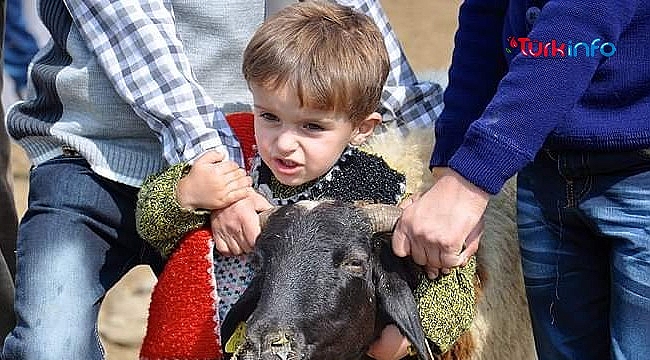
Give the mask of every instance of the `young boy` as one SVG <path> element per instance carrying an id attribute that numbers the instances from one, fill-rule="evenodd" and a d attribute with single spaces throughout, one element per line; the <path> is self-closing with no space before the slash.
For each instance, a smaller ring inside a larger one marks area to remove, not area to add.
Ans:
<path id="1" fill-rule="evenodd" d="M 243 72 L 254 99 L 254 133 L 257 155 L 253 157 L 249 179 L 237 168 L 214 165 L 210 160 L 198 161 L 193 165 L 179 164 L 145 183 L 140 193 L 137 212 L 139 233 L 167 256 L 177 249 L 186 231 L 206 225 L 210 213 L 202 209 L 216 209 L 215 204 L 229 205 L 228 194 L 251 190 L 250 184 L 272 205 L 286 205 L 302 200 L 335 199 L 349 202 L 359 200 L 397 205 L 405 196 L 405 176 L 389 166 L 381 158 L 357 149 L 373 133 L 382 116 L 376 111 L 389 67 L 388 55 L 380 32 L 369 18 L 343 6 L 321 2 L 306 2 L 285 8 L 261 26 L 251 40 L 244 54 Z M 253 275 L 245 256 L 231 257 L 215 254 L 216 291 L 219 296 L 219 317 L 223 319 L 230 307 L 247 286 Z M 406 356 L 407 342 L 400 336 L 389 357 L 380 348 L 375 358 L 389 358 Z M 470 310 L 464 319 L 466 329 L 473 315 L 474 293 L 471 289 L 464 297 L 463 306 Z M 214 190 L 210 199 L 204 194 L 196 194 L 192 191 L 207 181 L 205 177 L 213 178 Z M 246 115 L 238 114 L 239 122 L 231 120 L 236 133 L 240 135 Z M 473 282 L 473 267 L 468 267 L 467 281 Z M 386 333 L 399 334 L 395 329 L 387 328 Z M 160 280 L 170 271 L 169 262 Z M 240 137 L 245 153 L 248 147 Z M 426 287 L 434 284 L 425 281 Z"/>

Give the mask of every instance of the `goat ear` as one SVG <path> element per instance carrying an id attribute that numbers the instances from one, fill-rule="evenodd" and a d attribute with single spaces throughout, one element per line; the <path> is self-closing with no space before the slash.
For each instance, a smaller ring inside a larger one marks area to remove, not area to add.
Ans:
<path id="1" fill-rule="evenodd" d="M 255 309 L 260 298 L 261 289 L 259 278 L 254 278 L 242 295 L 235 304 L 232 305 L 226 316 L 220 329 L 222 342 L 224 344 L 232 337 L 241 322 L 246 322 Z"/>
<path id="2" fill-rule="evenodd" d="M 391 253 L 392 257 L 386 257 L 385 250 L 390 251 L 390 247 L 384 247 L 384 256 L 380 256 L 381 260 L 374 267 L 373 279 L 375 283 L 376 295 L 379 302 L 381 311 L 392 321 L 409 340 L 418 352 L 418 358 L 424 360 L 431 360 L 431 353 L 419 319 L 417 306 L 411 289 L 408 283 L 402 275 L 407 269 L 400 265 L 401 260 Z"/>

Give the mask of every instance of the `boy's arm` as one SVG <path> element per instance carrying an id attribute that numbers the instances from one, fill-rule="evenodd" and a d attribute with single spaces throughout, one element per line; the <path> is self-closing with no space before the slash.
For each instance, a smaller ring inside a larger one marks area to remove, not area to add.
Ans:
<path id="1" fill-rule="evenodd" d="M 443 107 L 442 97 L 443 91 L 440 85 L 436 83 L 418 81 L 410 65 L 381 5 L 379 0 L 336 0 L 337 3 L 351 7 L 373 19 L 383 35 L 389 58 L 391 68 L 382 94 L 379 112 L 383 115 L 383 123 L 395 122 L 402 131 L 406 132 L 410 129 L 424 126 L 429 128 L 442 111 Z"/>
<path id="2" fill-rule="evenodd" d="M 204 90 L 193 77 L 189 62 L 177 33 L 172 12 L 162 0 L 134 1 L 112 0 L 65 0 L 66 5 L 88 46 L 95 54 L 100 65 L 118 93 L 149 126 L 157 135 L 163 146 L 165 159 L 171 164 L 193 160 L 208 150 L 215 149 L 241 165 L 241 154 L 238 143 L 224 117 Z"/>
<path id="3" fill-rule="evenodd" d="M 160 173 L 147 178 L 138 194 L 136 210 L 136 226 L 139 235 L 165 256 L 169 256 L 176 247 L 184 234 L 191 230 L 199 228 L 207 223 L 211 211 L 205 210 L 194 210 L 183 208 L 176 199 L 176 187 L 181 178 L 187 174 L 191 166 L 186 163 L 179 163 Z"/>
<path id="4" fill-rule="evenodd" d="M 158 175 L 150 177 L 144 183 L 138 195 L 136 211 L 136 223 L 139 234 L 162 253 L 167 256 L 176 246 L 181 237 L 187 232 L 206 224 L 211 210 L 224 208 L 248 196 L 251 191 L 251 180 L 236 163 L 229 161 L 223 161 L 223 154 L 211 151 L 203 155 L 191 166 L 186 163 L 179 163 Z"/>

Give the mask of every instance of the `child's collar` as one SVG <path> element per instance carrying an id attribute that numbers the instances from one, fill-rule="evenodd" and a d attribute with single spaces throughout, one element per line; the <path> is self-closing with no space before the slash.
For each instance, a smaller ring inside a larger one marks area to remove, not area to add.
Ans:
<path id="1" fill-rule="evenodd" d="M 255 156 L 250 174 L 253 179 L 253 187 L 257 189 L 271 204 L 278 206 L 292 204 L 302 200 L 314 200 L 321 194 L 326 184 L 332 180 L 334 176 L 341 172 L 341 165 L 345 162 L 347 158 L 353 154 L 353 147 L 349 146 L 343 151 L 339 159 L 329 171 L 317 179 L 305 185 L 305 189 L 285 198 L 279 197 L 282 195 L 273 193 L 273 186 L 272 182 L 277 181 L 267 165 L 263 163 L 259 154 Z"/>

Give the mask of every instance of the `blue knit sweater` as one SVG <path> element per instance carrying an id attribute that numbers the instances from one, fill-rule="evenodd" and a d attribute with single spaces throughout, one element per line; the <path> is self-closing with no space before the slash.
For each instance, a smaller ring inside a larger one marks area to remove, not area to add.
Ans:
<path id="1" fill-rule="evenodd" d="M 650 2 L 626 0 L 593 1 L 559 0 L 544 1 L 522 0 L 465 0 L 460 10 L 459 29 L 456 35 L 449 85 L 445 93 L 445 109 L 436 124 L 436 144 L 431 161 L 431 166 L 449 166 L 489 193 L 497 193 L 506 180 L 532 160 L 541 148 L 560 150 L 618 151 L 650 147 Z"/>

